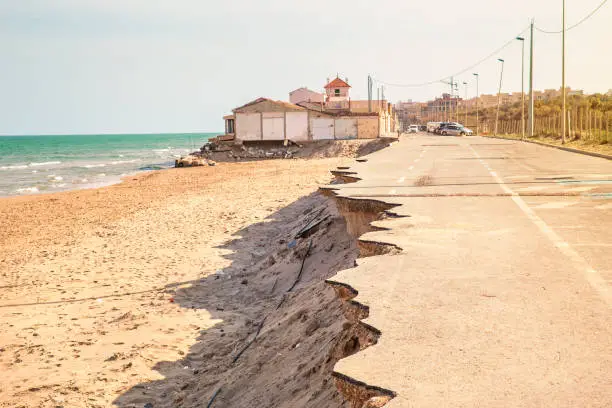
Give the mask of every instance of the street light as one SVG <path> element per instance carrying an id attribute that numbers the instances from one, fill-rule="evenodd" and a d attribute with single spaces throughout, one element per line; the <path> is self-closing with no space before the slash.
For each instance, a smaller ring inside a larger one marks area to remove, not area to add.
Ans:
<path id="1" fill-rule="evenodd" d="M 495 129 L 494 136 L 497 136 L 498 130 L 498 125 L 499 111 L 500 105 L 501 91 L 503 75 L 504 63 L 504 59 L 498 58 L 498 61 L 501 62 L 501 66 L 500 79 L 498 94 L 497 109 L 496 114 Z"/>
<path id="2" fill-rule="evenodd" d="M 467 88 L 468 83 L 464 81 L 463 84 L 465 87 L 465 97 L 464 101 L 465 115 L 465 122 L 464 126 L 467 126 L 467 104 L 468 90 L 468 86 Z"/>
<path id="3" fill-rule="evenodd" d="M 479 74 L 477 73 L 472 73 L 474 74 L 472 75 L 476 77 L 476 135 L 480 134 L 479 133 Z"/>
<path id="4" fill-rule="evenodd" d="M 566 23 L 565 12 L 565 0 L 563 0 L 562 3 L 563 10 L 562 15 L 562 95 L 563 93 L 562 102 L 562 144 L 565 144 L 566 140 L 566 104 L 565 69 L 565 49 L 566 51 L 565 42 Z"/>
<path id="5" fill-rule="evenodd" d="M 524 89 L 524 47 L 525 39 L 519 36 L 515 38 L 520 41 L 522 45 L 521 64 L 521 102 L 521 125 L 522 139 L 526 138 L 525 137 L 525 120 L 524 97 L 525 96 Z"/>
<path id="6" fill-rule="evenodd" d="M 458 82 L 455 82 L 456 97 L 455 100 L 456 119 L 457 123 L 459 120 L 459 112 L 458 101 L 459 95 Z M 451 104 L 452 102 L 452 97 L 451 99 Z"/>

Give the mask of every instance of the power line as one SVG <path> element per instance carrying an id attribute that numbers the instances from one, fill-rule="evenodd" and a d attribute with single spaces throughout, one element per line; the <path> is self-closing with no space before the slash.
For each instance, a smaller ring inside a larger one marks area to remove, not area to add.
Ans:
<path id="1" fill-rule="evenodd" d="M 418 87 L 430 85 L 437 83 L 441 83 L 448 78 L 458 76 L 476 67 L 485 61 L 493 57 L 514 42 L 517 36 L 520 36 L 526 32 L 529 28 L 528 26 L 510 40 L 500 47 L 488 55 L 472 65 L 456 73 L 443 77 L 439 79 L 421 83 L 415 84 L 403 84 L 391 83 L 379 80 L 375 78 L 373 79 L 381 84 L 389 86 L 398 87 Z"/>
<path id="2" fill-rule="evenodd" d="M 594 15 L 597 11 L 603 7 L 608 0 L 604 0 L 603 2 L 587 15 L 582 19 L 573 25 L 565 29 L 566 32 L 580 25 Z M 555 31 L 551 31 L 540 29 L 540 28 L 536 26 L 535 28 L 540 32 L 547 34 L 559 34 L 563 32 L 563 30 Z"/>

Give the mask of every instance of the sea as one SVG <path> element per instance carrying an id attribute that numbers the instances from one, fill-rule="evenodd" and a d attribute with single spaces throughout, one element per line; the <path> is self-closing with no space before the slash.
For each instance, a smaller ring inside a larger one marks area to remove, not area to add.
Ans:
<path id="1" fill-rule="evenodd" d="M 128 134 L 0 136 L 0 196 L 26 195 L 105 186 L 120 182 L 121 177 L 144 171 L 165 169 L 173 166 L 176 158 L 199 149 L 210 138 L 220 133 L 164 133 L 162 134 Z"/>

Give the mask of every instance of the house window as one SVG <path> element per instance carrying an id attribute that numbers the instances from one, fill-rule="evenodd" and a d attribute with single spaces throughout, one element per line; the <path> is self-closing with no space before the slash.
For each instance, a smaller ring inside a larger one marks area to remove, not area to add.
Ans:
<path id="1" fill-rule="evenodd" d="M 234 134 L 234 119 L 227 119 L 226 122 L 226 134 Z"/>
<path id="2" fill-rule="evenodd" d="M 336 89 L 334 90 L 335 96 L 340 96 L 340 89 Z"/>

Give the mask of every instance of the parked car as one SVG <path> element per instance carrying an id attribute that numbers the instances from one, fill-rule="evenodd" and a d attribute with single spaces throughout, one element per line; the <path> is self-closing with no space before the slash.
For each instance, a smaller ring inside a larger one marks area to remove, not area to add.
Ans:
<path id="1" fill-rule="evenodd" d="M 455 124 L 450 124 L 445 126 L 440 129 L 440 134 L 443 135 L 449 135 L 458 136 L 471 135 L 473 132 L 469 129 L 465 128 L 462 126 Z"/>
<path id="2" fill-rule="evenodd" d="M 428 122 L 426 126 L 426 131 L 429 133 L 435 133 L 435 130 L 440 126 L 441 122 Z"/>
<path id="3" fill-rule="evenodd" d="M 419 130 L 419 126 L 417 125 L 410 125 L 408 131 L 408 133 L 417 133 Z"/>
<path id="4" fill-rule="evenodd" d="M 447 127 L 454 124 L 451 122 L 440 122 L 438 126 L 434 131 L 435 134 L 442 134 L 442 130 Z"/>
<path id="5" fill-rule="evenodd" d="M 463 131 L 464 130 L 466 135 L 471 136 L 473 135 L 473 131 L 470 129 L 466 127 L 463 127 Z"/>

